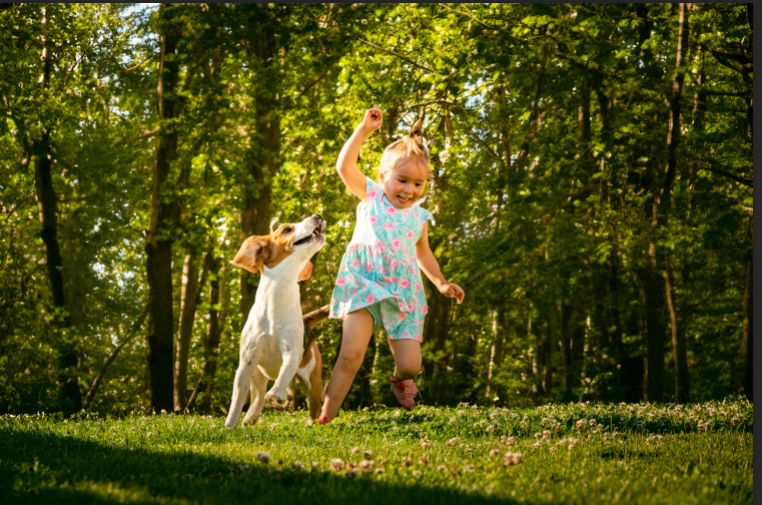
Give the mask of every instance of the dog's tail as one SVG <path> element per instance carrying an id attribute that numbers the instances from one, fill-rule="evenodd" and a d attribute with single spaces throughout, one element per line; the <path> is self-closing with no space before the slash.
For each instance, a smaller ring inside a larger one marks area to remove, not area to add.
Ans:
<path id="1" fill-rule="evenodd" d="M 310 329 L 314 329 L 317 324 L 321 321 L 327 318 L 329 314 L 329 305 L 326 305 L 318 309 L 303 316 L 303 321 Z"/>
<path id="2" fill-rule="evenodd" d="M 305 352 L 314 338 L 315 338 L 312 329 L 321 321 L 327 318 L 329 314 L 329 305 L 326 305 L 318 309 L 303 316 L 304 330 L 304 348 Z"/>

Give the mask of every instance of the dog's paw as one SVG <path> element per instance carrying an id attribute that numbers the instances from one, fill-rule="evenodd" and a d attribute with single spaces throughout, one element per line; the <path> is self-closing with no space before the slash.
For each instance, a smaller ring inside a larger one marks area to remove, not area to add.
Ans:
<path id="1" fill-rule="evenodd" d="M 271 390 L 266 393 L 264 398 L 265 402 L 271 402 L 272 406 L 278 409 L 283 409 L 287 406 L 285 404 L 288 397 L 283 393 L 275 390 Z"/>

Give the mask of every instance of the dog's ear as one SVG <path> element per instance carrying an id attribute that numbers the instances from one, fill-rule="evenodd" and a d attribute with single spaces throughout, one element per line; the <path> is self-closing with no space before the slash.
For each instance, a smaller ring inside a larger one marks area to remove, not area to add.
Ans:
<path id="1" fill-rule="evenodd" d="M 305 266 L 300 273 L 298 277 L 298 281 L 303 281 L 308 279 L 312 276 L 313 268 L 313 264 L 310 260 L 305 265 Z"/>
<path id="2" fill-rule="evenodd" d="M 231 263 L 252 273 L 263 273 L 264 263 L 269 259 L 269 242 L 266 237 L 252 236 L 246 240 Z"/>

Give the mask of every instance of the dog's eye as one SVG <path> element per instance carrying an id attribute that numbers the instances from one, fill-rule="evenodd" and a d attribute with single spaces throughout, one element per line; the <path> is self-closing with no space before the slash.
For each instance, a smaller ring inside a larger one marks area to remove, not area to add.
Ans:
<path id="1" fill-rule="evenodd" d="M 291 233 L 293 230 L 293 228 L 289 227 L 285 227 L 282 231 L 282 233 L 286 234 L 287 233 Z"/>

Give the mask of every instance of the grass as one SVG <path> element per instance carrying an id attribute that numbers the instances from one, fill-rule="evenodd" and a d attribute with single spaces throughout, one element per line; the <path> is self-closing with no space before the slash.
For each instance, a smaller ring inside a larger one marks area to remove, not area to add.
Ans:
<path id="1" fill-rule="evenodd" d="M 289 413 L 266 410 L 261 425 L 226 432 L 223 417 L 132 415 L 121 419 L 82 416 L 68 420 L 49 415 L 0 417 L 0 495 L 5 503 L 160 503 L 172 504 L 233 503 L 263 504 L 348 503 L 398 505 L 409 503 L 663 503 L 751 503 L 753 499 L 753 410 L 745 401 L 685 407 L 638 405 L 605 406 L 585 404 L 555 405 L 526 410 L 420 407 L 410 414 L 395 408 L 345 413 L 329 426 L 309 426 L 306 412 Z M 524 454 L 520 464 L 504 466 L 505 452 Z M 341 470 L 331 469 L 331 460 L 342 459 Z M 267 464 L 258 460 L 258 452 L 270 455 Z"/>

